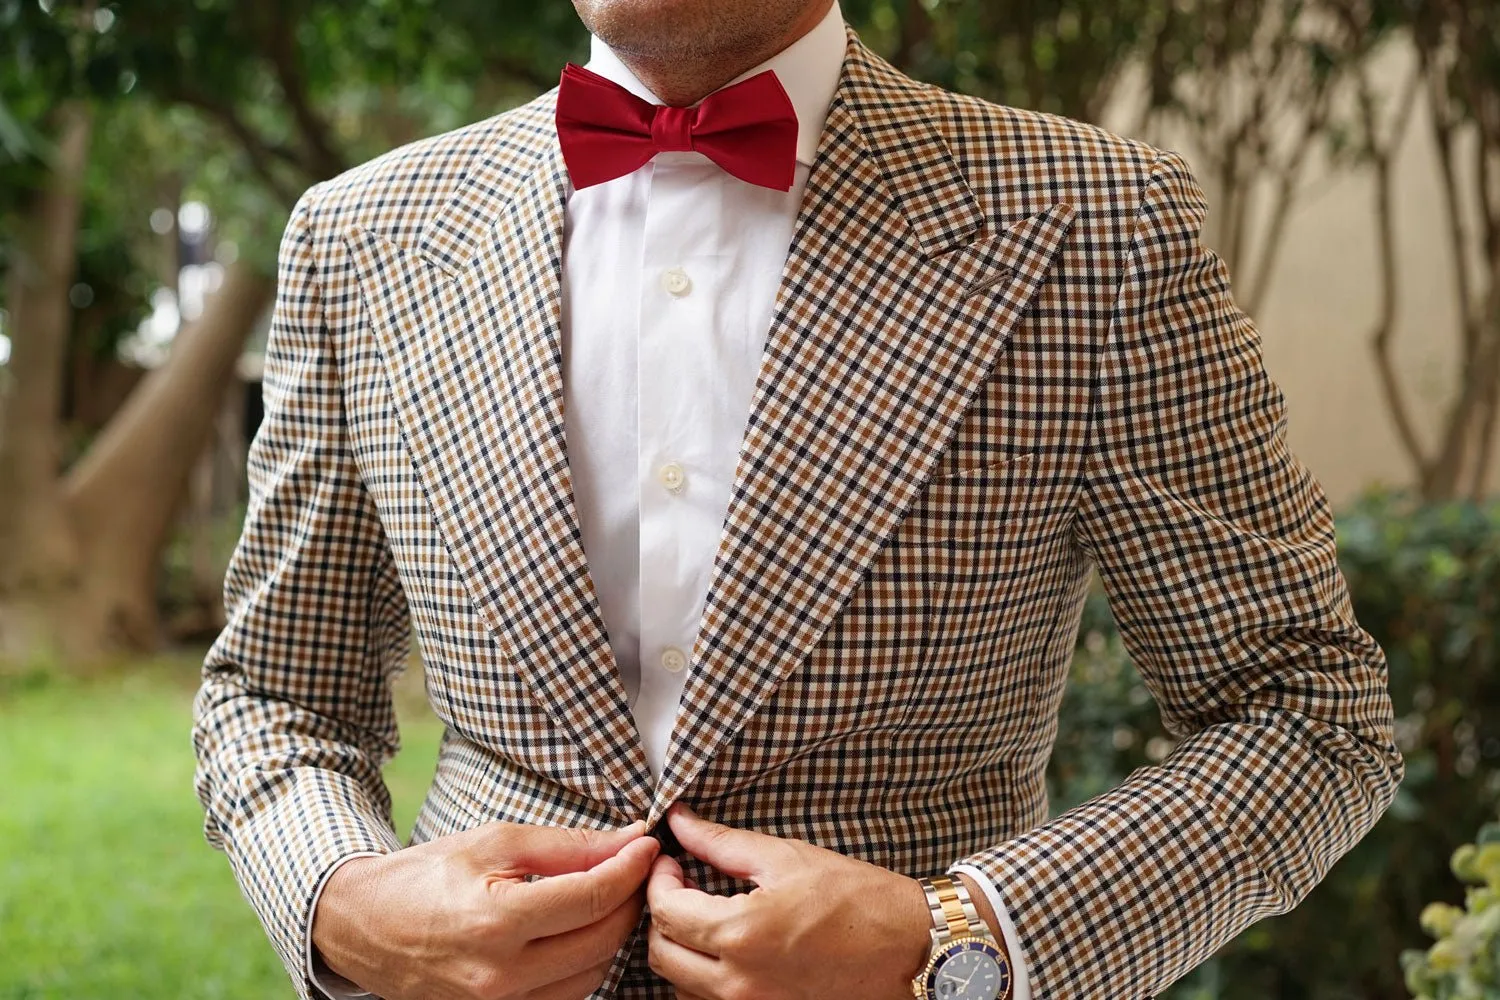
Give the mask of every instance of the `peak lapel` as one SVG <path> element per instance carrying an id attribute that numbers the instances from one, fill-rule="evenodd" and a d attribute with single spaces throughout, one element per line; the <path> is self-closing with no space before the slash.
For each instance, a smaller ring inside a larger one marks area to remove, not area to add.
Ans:
<path id="1" fill-rule="evenodd" d="M 925 122 L 931 108 L 919 89 L 851 39 L 850 52 L 801 209 L 755 391 L 704 613 L 663 776 L 649 814 L 653 823 L 819 641 L 916 495 L 1044 276 L 1072 221 L 1072 208 L 1054 204 L 994 234 L 941 135 Z"/>
<path id="2" fill-rule="evenodd" d="M 564 442 L 560 290 L 567 182 L 549 120 L 540 113 L 492 143 L 446 205 L 427 223 L 414 250 L 400 247 L 365 229 L 346 237 L 390 381 L 395 407 L 437 526 L 476 610 L 496 640 L 505 665 L 519 672 L 552 719 L 593 761 L 614 788 L 584 788 L 624 813 L 640 813 L 649 803 L 652 783 L 585 562 Z"/>

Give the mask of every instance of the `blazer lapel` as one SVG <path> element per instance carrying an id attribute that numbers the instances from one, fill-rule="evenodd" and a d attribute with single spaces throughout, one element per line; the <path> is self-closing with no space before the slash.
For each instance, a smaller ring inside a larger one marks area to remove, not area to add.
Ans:
<path id="1" fill-rule="evenodd" d="M 851 35 L 850 52 L 798 219 L 761 368 L 700 628 L 663 775 L 648 820 L 657 820 L 717 752 L 815 647 L 924 483 L 1046 272 L 1072 221 L 1072 207 L 1053 204 L 993 232 L 942 138 L 926 120 L 928 109 L 918 88 L 872 56 Z"/>
<path id="2" fill-rule="evenodd" d="M 592 789 L 623 814 L 638 815 L 650 803 L 651 777 L 610 647 L 584 556 L 564 444 L 560 295 L 566 180 L 550 119 L 551 101 L 543 97 L 509 135 L 494 137 L 451 199 L 434 215 L 411 250 L 366 230 L 347 235 L 374 334 L 383 354 L 397 413 L 436 524 L 476 610 L 493 635 L 507 665 L 519 672 L 557 725 L 590 757 L 613 787 Z"/>

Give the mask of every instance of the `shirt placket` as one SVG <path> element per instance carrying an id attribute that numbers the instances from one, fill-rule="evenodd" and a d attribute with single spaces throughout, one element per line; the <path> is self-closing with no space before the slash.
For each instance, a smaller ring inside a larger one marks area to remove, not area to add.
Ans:
<path id="1" fill-rule="evenodd" d="M 718 380 L 712 362 L 719 277 L 715 254 L 719 208 L 701 158 L 691 154 L 663 154 L 655 164 L 647 206 L 642 255 L 638 366 L 638 453 L 640 605 L 640 687 L 634 715 L 644 723 L 641 734 L 652 770 L 659 774 L 686 676 L 723 513 L 723 485 L 712 475 L 713 397 Z"/>

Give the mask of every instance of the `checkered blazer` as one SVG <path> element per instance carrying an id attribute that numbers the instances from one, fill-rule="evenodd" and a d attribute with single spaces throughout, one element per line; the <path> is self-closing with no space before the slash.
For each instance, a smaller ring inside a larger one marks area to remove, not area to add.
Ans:
<path id="1" fill-rule="evenodd" d="M 250 511 L 226 581 L 228 624 L 207 658 L 194 726 L 208 839 L 222 848 L 304 997 L 310 902 L 324 872 L 349 852 L 399 848 L 379 770 L 398 745 L 389 686 L 415 630 L 445 740 L 413 837 L 417 842 L 493 820 L 602 827 L 659 817 L 679 797 L 717 821 L 811 842 L 915 876 L 967 859 L 994 878 L 1018 926 L 1037 998 L 1138 998 L 1157 993 L 1253 920 L 1292 907 L 1387 807 L 1401 772 L 1382 652 L 1353 618 L 1322 490 L 1286 448 L 1283 398 L 1263 368 L 1257 331 L 1234 303 L 1223 264 L 1199 242 L 1205 200 L 1179 157 L 1080 124 L 957 96 L 901 76 L 852 38 L 796 226 L 663 779 L 652 781 L 585 566 L 564 446 L 558 298 L 567 183 L 553 124 L 554 94 L 468 127 L 406 146 L 309 190 L 287 225 L 265 372 L 265 421 L 250 452 Z M 1180 744 L 1161 765 L 1137 771 L 1119 788 L 1049 822 L 1044 777 L 1085 594 L 1097 566 L 1130 651 Z M 597 997 L 668 998 L 636 935 Z M 746 888 L 689 860 L 688 872 L 712 892 Z"/>

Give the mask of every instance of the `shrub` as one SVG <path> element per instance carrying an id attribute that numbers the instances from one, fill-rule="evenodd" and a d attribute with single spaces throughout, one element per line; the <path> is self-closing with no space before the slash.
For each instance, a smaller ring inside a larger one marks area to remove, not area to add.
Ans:
<path id="1" fill-rule="evenodd" d="M 1468 886 L 1464 908 L 1445 903 L 1431 903 L 1421 914 L 1422 928 L 1437 941 L 1428 949 L 1406 951 L 1401 958 L 1408 988 L 1417 1000 L 1492 1000 L 1500 995 L 1500 824 L 1489 824 L 1482 829 L 1476 843 L 1463 845 L 1451 856 L 1451 871 Z"/>

